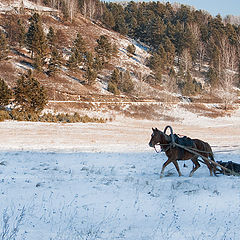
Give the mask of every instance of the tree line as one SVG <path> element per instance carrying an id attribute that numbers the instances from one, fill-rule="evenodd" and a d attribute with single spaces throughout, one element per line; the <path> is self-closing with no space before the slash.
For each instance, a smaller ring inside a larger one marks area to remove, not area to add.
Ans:
<path id="1" fill-rule="evenodd" d="M 135 1 L 121 3 L 113 2 L 102 2 L 98 0 L 69 0 L 68 5 L 74 4 L 77 8 L 84 16 L 96 21 L 99 21 L 108 28 L 147 44 L 150 48 L 152 56 L 147 63 L 154 72 L 154 76 L 157 83 L 162 81 L 162 76 L 167 74 L 169 81 L 174 81 L 171 85 L 175 85 L 181 90 L 183 94 L 192 94 L 201 91 L 202 88 L 193 76 L 199 73 L 203 75 L 212 89 L 221 86 L 222 89 L 231 89 L 235 84 L 240 85 L 240 23 L 239 18 L 229 15 L 223 19 L 220 15 L 214 17 L 205 11 L 201 10 L 196 10 L 190 6 L 178 4 L 162 3 L 158 1 L 148 2 L 133 2 Z M 61 4 L 65 0 L 42 0 L 47 5 L 53 7 L 57 4 Z M 66 6 L 67 12 L 71 12 L 71 7 Z"/>
<path id="2" fill-rule="evenodd" d="M 226 78 L 226 75 L 231 71 L 236 73 L 234 77 L 239 79 L 240 53 L 240 26 L 228 23 L 224 23 L 220 15 L 213 17 L 204 11 L 192 9 L 186 5 L 182 5 L 176 8 L 169 3 L 151 2 L 133 2 L 133 1 L 124 6 L 120 4 L 111 2 L 106 4 L 106 10 L 102 17 L 102 21 L 110 28 L 145 43 L 151 47 L 153 55 L 149 62 L 150 67 L 155 71 L 157 78 L 161 78 L 161 73 L 172 73 L 174 65 L 179 67 L 182 73 L 186 76 L 193 70 L 197 69 L 200 73 L 203 69 L 203 65 L 207 63 L 209 67 L 207 72 L 207 76 L 211 85 L 215 86 L 222 83 L 222 79 Z"/>

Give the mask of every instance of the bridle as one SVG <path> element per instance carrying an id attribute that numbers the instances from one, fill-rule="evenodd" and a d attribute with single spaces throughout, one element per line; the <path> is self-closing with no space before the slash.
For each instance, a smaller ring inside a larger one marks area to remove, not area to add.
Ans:
<path id="1" fill-rule="evenodd" d="M 166 152 L 172 147 L 174 147 L 173 141 L 174 141 L 172 137 L 171 139 L 172 141 L 170 143 L 162 144 L 159 142 L 154 145 L 154 150 L 155 148 L 156 153 L 165 152 Z M 156 145 L 159 145 L 161 147 L 161 151 L 159 151 L 156 149 Z M 168 127 L 170 126 L 167 126 L 164 131 L 164 135 L 165 134 L 167 127 Z M 168 146 L 166 149 L 165 146 Z M 171 132 L 172 134 L 172 131 Z"/>
<path id="2" fill-rule="evenodd" d="M 158 153 L 160 152 L 158 150 L 157 152 L 156 145 L 160 145 L 162 150 L 161 149 L 161 153 L 162 151 L 167 152 L 170 148 L 174 148 L 175 146 L 175 141 L 174 139 L 172 127 L 168 125 L 169 126 L 166 126 L 163 132 L 165 135 L 168 128 L 170 129 L 170 134 L 171 142 L 167 144 L 162 144 L 158 143 L 155 145 L 154 146 L 155 151 Z M 164 150 L 164 146 L 169 146 L 165 149 Z"/>

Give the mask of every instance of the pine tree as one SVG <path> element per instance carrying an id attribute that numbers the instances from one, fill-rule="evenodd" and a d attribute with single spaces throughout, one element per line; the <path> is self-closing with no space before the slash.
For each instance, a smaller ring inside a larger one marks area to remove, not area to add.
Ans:
<path id="1" fill-rule="evenodd" d="M 186 95 L 191 95 L 195 94 L 196 91 L 194 82 L 193 81 L 192 77 L 189 71 L 188 70 L 184 78 L 184 85 L 182 91 L 183 94 Z"/>
<path id="2" fill-rule="evenodd" d="M 54 47 L 55 45 L 56 47 L 56 35 L 54 30 L 53 27 L 50 27 L 47 35 L 48 44 L 50 47 L 50 49 Z"/>
<path id="3" fill-rule="evenodd" d="M 156 49 L 157 49 L 159 45 L 162 41 L 164 36 L 164 32 L 166 27 L 165 27 L 164 23 L 160 17 L 159 16 L 157 17 L 152 19 L 149 23 L 148 31 L 149 37 L 149 43 Z"/>
<path id="4" fill-rule="evenodd" d="M 20 47 L 23 47 L 25 43 L 26 37 L 26 32 L 25 27 L 22 20 L 20 19 L 18 19 L 18 23 L 17 21 L 18 27 L 17 40 Z"/>
<path id="5" fill-rule="evenodd" d="M 86 46 L 85 42 L 82 37 L 80 33 L 78 33 L 76 38 L 73 43 L 72 52 L 72 53 L 67 63 L 68 67 L 73 69 L 78 67 L 79 65 L 83 63 L 86 53 Z"/>
<path id="6" fill-rule="evenodd" d="M 111 76 L 110 81 L 115 84 L 118 85 L 119 85 L 120 81 L 120 71 L 116 68 L 115 68 L 112 73 Z"/>
<path id="7" fill-rule="evenodd" d="M 78 67 L 78 64 L 77 59 L 76 59 L 74 54 L 72 54 L 69 58 L 67 62 L 67 65 L 69 69 L 74 70 Z"/>
<path id="8" fill-rule="evenodd" d="M 44 62 L 44 58 L 46 51 L 47 48 L 46 39 L 43 29 L 42 24 L 40 17 L 40 15 L 36 13 L 34 13 L 30 19 L 30 25 L 28 31 L 26 35 L 26 43 L 28 48 L 31 52 L 32 53 L 32 57 L 38 55 L 41 59 L 42 64 Z"/>
<path id="9" fill-rule="evenodd" d="M 128 32 L 127 26 L 124 18 L 124 15 L 120 15 L 115 19 L 115 23 L 114 30 L 122 34 L 122 35 L 126 35 Z"/>
<path id="10" fill-rule="evenodd" d="M 7 85 L 4 80 L 0 79 L 0 109 L 9 104 L 10 100 L 12 96 L 12 92 Z"/>
<path id="11" fill-rule="evenodd" d="M 55 75 L 55 74 L 60 67 L 62 62 L 62 57 L 60 53 L 59 52 L 56 47 L 52 47 L 51 52 L 51 56 L 48 66 L 48 74 L 51 76 Z"/>
<path id="12" fill-rule="evenodd" d="M 103 63 L 99 57 L 100 56 L 96 55 L 94 60 L 93 67 L 95 69 L 97 70 L 95 71 L 100 71 L 103 67 Z"/>
<path id="13" fill-rule="evenodd" d="M 86 76 L 87 82 L 88 85 L 93 85 L 97 77 L 97 72 L 93 69 L 90 67 L 88 67 L 86 73 L 85 78 Z"/>
<path id="14" fill-rule="evenodd" d="M 94 64 L 94 60 L 93 55 L 91 52 L 86 52 L 86 58 L 85 62 L 86 60 L 86 65 L 91 68 L 93 68 Z"/>
<path id="15" fill-rule="evenodd" d="M 75 39 L 73 44 L 75 49 L 81 53 L 81 54 L 85 54 L 86 50 L 86 44 L 84 40 L 83 39 L 82 35 L 79 33 L 78 32 L 76 39 Z"/>
<path id="16" fill-rule="evenodd" d="M 113 93 L 114 94 L 119 94 L 119 90 L 118 87 L 120 83 L 121 80 L 120 75 L 120 71 L 116 68 L 115 68 L 112 73 L 111 76 L 110 80 L 108 84 L 108 91 Z"/>
<path id="17" fill-rule="evenodd" d="M 31 71 L 29 71 L 26 75 L 22 75 L 17 81 L 17 85 L 14 92 L 16 105 L 19 106 L 21 111 L 28 112 L 34 112 L 38 113 L 42 111 L 47 103 L 47 96 L 46 91 L 43 86 L 41 86 L 39 82 L 33 76 Z"/>
<path id="18" fill-rule="evenodd" d="M 44 65 L 43 60 L 40 56 L 41 55 L 35 55 L 34 59 L 32 60 L 34 60 L 33 65 L 33 66 L 36 70 L 40 72 L 41 71 L 43 70 L 43 63 Z"/>
<path id="19" fill-rule="evenodd" d="M 174 63 L 175 53 L 175 49 L 174 45 L 171 41 L 170 38 L 167 37 L 164 42 L 164 47 L 166 54 L 167 61 L 168 65 L 172 66 Z"/>
<path id="20" fill-rule="evenodd" d="M 8 44 L 7 39 L 4 33 L 2 32 L 4 31 L 0 31 L 0 61 L 6 59 L 8 55 Z"/>
<path id="21" fill-rule="evenodd" d="M 108 39 L 107 36 L 103 35 L 102 34 L 98 40 L 97 38 L 97 44 L 98 44 L 95 49 L 96 52 L 98 56 L 104 65 L 111 57 L 112 52 L 112 48 L 111 44 Z"/>
<path id="22" fill-rule="evenodd" d="M 114 28 L 115 24 L 115 21 L 112 13 L 106 8 L 105 10 L 104 8 L 104 12 L 102 17 L 102 21 L 106 26 L 110 28 Z"/>

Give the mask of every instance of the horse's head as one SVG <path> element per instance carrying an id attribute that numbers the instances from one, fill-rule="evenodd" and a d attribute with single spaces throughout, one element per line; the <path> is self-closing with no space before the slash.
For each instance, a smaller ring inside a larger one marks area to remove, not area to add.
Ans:
<path id="1" fill-rule="evenodd" d="M 160 144 L 164 144 L 168 142 L 167 138 L 168 136 L 161 131 L 156 128 L 154 128 L 156 129 L 152 128 L 153 132 L 151 136 L 151 138 L 149 144 L 150 147 L 155 147 L 155 145 Z"/>

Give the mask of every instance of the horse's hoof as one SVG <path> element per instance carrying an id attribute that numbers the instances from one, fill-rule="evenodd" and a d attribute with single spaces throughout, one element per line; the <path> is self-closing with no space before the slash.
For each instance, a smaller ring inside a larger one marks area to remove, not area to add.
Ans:
<path id="1" fill-rule="evenodd" d="M 163 175 L 160 175 L 160 179 L 164 178 L 163 177 Z"/>

